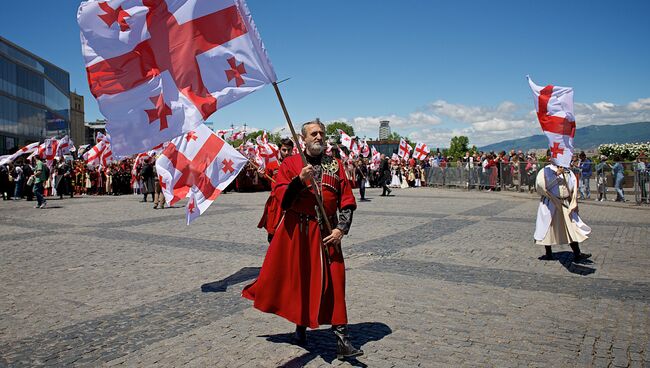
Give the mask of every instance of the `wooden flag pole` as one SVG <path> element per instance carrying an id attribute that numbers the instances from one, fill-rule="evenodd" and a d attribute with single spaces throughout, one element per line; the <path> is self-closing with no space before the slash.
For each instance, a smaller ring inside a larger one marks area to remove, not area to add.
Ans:
<path id="1" fill-rule="evenodd" d="M 300 145 L 298 138 L 284 102 L 276 81 L 272 83 L 275 91 L 284 114 L 291 132 L 294 141 L 300 154 L 303 163 L 303 167 L 309 164 L 308 163 L 305 154 Z M 321 215 L 329 235 L 332 230 L 331 225 L 324 209 L 321 195 L 314 182 L 314 185 L 312 185 L 314 194 L 316 198 Z"/>

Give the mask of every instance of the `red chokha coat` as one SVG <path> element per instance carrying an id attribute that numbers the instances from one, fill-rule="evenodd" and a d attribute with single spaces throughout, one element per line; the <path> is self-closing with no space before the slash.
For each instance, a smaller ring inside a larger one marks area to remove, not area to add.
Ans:
<path id="1" fill-rule="evenodd" d="M 316 218 L 315 207 L 317 203 L 311 188 L 303 185 L 298 177 L 303 167 L 300 155 L 295 155 L 285 159 L 280 167 L 274 190 L 276 199 L 285 210 L 284 216 L 280 221 L 270 244 L 258 278 L 255 282 L 245 287 L 242 296 L 254 301 L 254 307 L 264 312 L 276 314 L 298 325 L 316 328 L 321 324 L 332 325 L 348 324 L 345 299 L 345 267 L 342 253 L 331 247 L 327 250 L 330 256 L 331 263 L 327 262 L 320 228 Z M 336 218 L 337 211 L 344 209 L 356 210 L 356 203 L 341 161 L 322 155 L 322 187 L 323 205 L 333 228 L 338 222 Z"/>

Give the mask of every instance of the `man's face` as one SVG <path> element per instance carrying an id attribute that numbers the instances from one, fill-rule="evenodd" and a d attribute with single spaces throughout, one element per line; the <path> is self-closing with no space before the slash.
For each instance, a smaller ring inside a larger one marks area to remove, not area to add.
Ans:
<path id="1" fill-rule="evenodd" d="M 322 154 L 324 148 L 323 145 L 323 141 L 325 133 L 319 124 L 310 124 L 306 126 L 306 135 L 307 136 L 303 137 L 306 148 L 308 152 L 311 156 L 317 156 Z"/>
<path id="2" fill-rule="evenodd" d="M 282 145 L 280 148 L 280 157 L 281 161 L 292 154 L 292 147 L 286 145 Z"/>

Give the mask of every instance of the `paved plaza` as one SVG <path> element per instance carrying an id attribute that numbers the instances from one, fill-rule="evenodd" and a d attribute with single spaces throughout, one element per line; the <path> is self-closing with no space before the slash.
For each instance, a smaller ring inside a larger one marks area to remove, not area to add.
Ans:
<path id="1" fill-rule="evenodd" d="M 266 250 L 266 233 L 256 228 L 268 193 L 230 193 L 221 196 L 206 213 L 187 227 L 183 207 L 155 210 L 135 196 L 111 197 L 87 197 L 50 201 L 46 210 L 34 210 L 30 201 L 0 202 L 0 367 L 65 366 L 259 367 L 344 366 L 393 367 L 528 367 L 650 367 L 650 208 L 583 203 L 579 213 L 594 230 L 582 250 L 593 254 L 593 263 L 573 264 L 569 246 L 554 249 L 558 261 L 539 261 L 543 247 L 533 245 L 532 237 L 538 200 L 532 196 L 422 188 L 394 190 L 394 197 L 379 197 L 380 190 L 368 190 L 369 202 L 360 202 L 350 233 L 343 241 L 347 270 L 347 297 L 352 341 L 367 353 L 357 361 L 336 361 L 334 338 L 327 325 L 308 333 L 308 345 L 300 348 L 289 343 L 294 326 L 281 318 L 254 310 L 251 302 L 239 296 L 244 285 L 255 279 Z"/>

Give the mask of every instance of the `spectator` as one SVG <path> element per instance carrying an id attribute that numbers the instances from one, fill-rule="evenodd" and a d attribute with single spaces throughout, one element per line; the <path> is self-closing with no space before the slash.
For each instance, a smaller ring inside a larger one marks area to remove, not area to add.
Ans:
<path id="1" fill-rule="evenodd" d="M 33 207 L 42 209 L 45 208 L 47 202 L 44 197 L 44 185 L 48 180 L 50 175 L 50 171 L 48 167 L 43 163 L 43 159 L 37 156 L 36 161 L 34 175 L 34 193 L 37 199 L 37 205 Z"/>
<path id="2" fill-rule="evenodd" d="M 590 181 L 592 174 L 592 161 L 586 156 L 585 152 L 581 152 L 579 156 L 580 160 L 579 166 L 581 171 L 580 180 L 580 188 L 579 186 L 580 199 L 590 199 Z"/>
<path id="3" fill-rule="evenodd" d="M 621 162 L 620 156 L 615 156 L 614 159 L 615 163 L 612 168 L 612 172 L 614 177 L 614 183 L 615 189 L 617 193 L 617 197 L 615 201 L 620 202 L 625 202 L 623 187 L 624 177 L 624 168 Z"/>
<path id="4" fill-rule="evenodd" d="M 21 163 L 17 163 L 13 169 L 14 177 L 15 190 L 13 199 L 16 200 L 20 200 L 22 196 L 22 189 L 24 180 L 24 176 L 22 167 Z"/>

